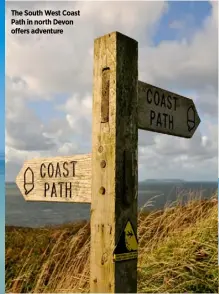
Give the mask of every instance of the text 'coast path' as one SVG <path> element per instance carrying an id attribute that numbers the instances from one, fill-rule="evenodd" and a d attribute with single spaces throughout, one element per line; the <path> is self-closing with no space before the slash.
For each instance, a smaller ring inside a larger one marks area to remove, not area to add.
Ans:
<path id="1" fill-rule="evenodd" d="M 195 132 L 197 128 L 200 123 L 200 119 L 195 106 L 193 100 L 168 91 L 146 83 L 138 81 L 138 128 L 141 129 L 169 135 L 187 138 L 191 138 Z"/>
<path id="2" fill-rule="evenodd" d="M 58 157 L 34 159 L 26 161 L 23 166 L 16 179 L 16 183 L 21 193 L 26 201 L 38 201 L 61 202 L 75 202 L 90 203 L 91 197 L 91 154 L 86 154 L 84 155 L 78 155 Z"/>

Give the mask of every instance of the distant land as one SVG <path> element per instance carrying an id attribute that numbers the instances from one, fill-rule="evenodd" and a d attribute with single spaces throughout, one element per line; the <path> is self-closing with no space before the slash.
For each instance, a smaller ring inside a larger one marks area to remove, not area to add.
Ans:
<path id="1" fill-rule="evenodd" d="M 175 179 L 146 179 L 142 181 L 139 182 L 142 183 L 150 183 L 148 184 L 153 183 L 151 184 L 156 183 L 200 183 L 198 182 L 203 183 L 211 183 L 218 182 L 218 179 L 212 180 L 191 180 Z"/>
<path id="2" fill-rule="evenodd" d="M 165 183 L 163 182 L 172 183 L 184 183 L 188 182 L 186 180 L 178 179 L 146 179 L 138 182 L 141 183 Z M 6 184 L 16 184 L 16 182 L 10 181 L 6 181 Z M 194 181 L 194 182 L 198 182 L 198 181 Z M 200 182 L 204 182 L 202 181 L 200 181 Z M 214 182 L 213 180 L 212 182 Z"/>
<path id="3" fill-rule="evenodd" d="M 161 183 L 163 182 L 178 183 L 183 183 L 187 182 L 187 181 L 180 179 L 146 179 L 142 182 L 146 183 L 145 182 L 149 183 L 153 183 L 157 182 Z"/>
<path id="4" fill-rule="evenodd" d="M 179 179 L 144 179 L 146 180 L 139 181 L 139 183 L 143 183 L 147 182 L 151 183 L 158 182 L 169 182 L 173 183 L 178 182 L 176 183 L 181 182 L 187 182 L 187 181 Z M 7 184 L 16 184 L 16 182 L 14 181 L 6 181 Z"/>
<path id="5" fill-rule="evenodd" d="M 176 183 L 180 184 L 193 183 L 213 183 L 218 182 L 218 179 L 212 180 L 191 180 L 177 179 L 146 179 L 138 182 L 140 183 L 138 184 L 152 184 L 161 183 L 159 184 L 166 183 L 171 183 L 175 184 Z M 6 181 L 5 183 L 9 185 L 16 185 L 16 182 L 14 181 Z"/>

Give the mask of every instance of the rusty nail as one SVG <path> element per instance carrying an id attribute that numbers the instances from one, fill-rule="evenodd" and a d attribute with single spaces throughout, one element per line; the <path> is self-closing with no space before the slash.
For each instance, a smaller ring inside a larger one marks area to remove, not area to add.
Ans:
<path id="1" fill-rule="evenodd" d="M 97 283 L 97 278 L 96 278 L 92 281 L 95 283 Z"/>

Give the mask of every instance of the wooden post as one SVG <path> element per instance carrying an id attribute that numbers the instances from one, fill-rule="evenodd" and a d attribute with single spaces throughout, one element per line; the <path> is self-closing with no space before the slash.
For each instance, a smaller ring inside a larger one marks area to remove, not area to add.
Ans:
<path id="1" fill-rule="evenodd" d="M 93 109 L 92 144 L 92 187 L 91 210 L 91 251 L 90 292 L 97 293 L 137 293 L 137 223 L 138 159 L 137 147 L 138 143 L 137 106 L 138 62 L 138 43 L 134 40 L 117 32 L 113 32 L 95 40 L 94 51 Z"/>

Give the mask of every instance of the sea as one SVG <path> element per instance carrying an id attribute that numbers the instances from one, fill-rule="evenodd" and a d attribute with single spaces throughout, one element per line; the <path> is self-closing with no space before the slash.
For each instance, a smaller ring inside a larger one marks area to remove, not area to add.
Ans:
<path id="1" fill-rule="evenodd" d="M 20 192 L 15 183 L 5 183 L 5 224 L 8 226 L 37 227 L 42 227 L 48 225 L 59 225 L 82 220 L 89 220 L 90 216 L 90 204 L 68 203 L 31 202 L 26 202 Z M 209 199 L 213 194 L 217 192 L 218 186 L 218 182 L 191 182 L 183 181 L 179 182 L 171 181 L 158 181 L 154 180 L 152 181 L 148 181 L 140 182 L 138 188 L 138 202 L 139 210 L 145 209 L 148 210 L 161 209 L 168 205 L 173 205 L 179 198 L 184 204 L 190 199 Z"/>

